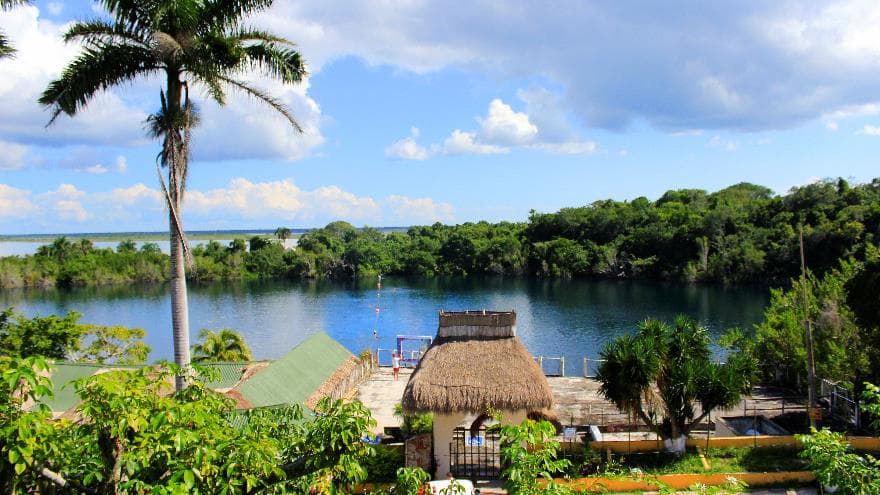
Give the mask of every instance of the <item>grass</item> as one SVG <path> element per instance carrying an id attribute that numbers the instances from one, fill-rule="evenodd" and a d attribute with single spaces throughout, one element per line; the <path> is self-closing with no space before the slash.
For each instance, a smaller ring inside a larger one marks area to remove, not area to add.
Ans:
<path id="1" fill-rule="evenodd" d="M 689 451 L 681 457 L 666 453 L 643 453 L 623 455 L 615 455 L 611 464 L 604 460 L 599 472 L 603 474 L 626 475 L 635 468 L 648 475 L 655 475 L 689 473 L 773 472 L 806 470 L 807 461 L 799 458 L 797 449 L 774 447 L 750 447 L 740 448 L 710 449 L 704 453 L 710 465 L 710 469 L 705 469 L 696 451 Z"/>

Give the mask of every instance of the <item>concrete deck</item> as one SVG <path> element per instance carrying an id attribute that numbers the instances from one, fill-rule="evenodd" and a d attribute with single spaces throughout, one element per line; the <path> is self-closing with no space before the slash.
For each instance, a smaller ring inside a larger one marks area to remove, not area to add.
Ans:
<path id="1" fill-rule="evenodd" d="M 554 395 L 554 406 L 552 411 L 564 425 L 615 425 L 638 424 L 637 420 L 631 420 L 611 403 L 602 398 L 599 392 L 599 381 L 582 377 L 547 377 Z M 362 402 L 370 409 L 377 424 L 374 432 L 381 433 L 385 427 L 395 427 L 400 425 L 400 418 L 393 415 L 395 405 L 400 403 L 407 381 L 413 370 L 401 369 L 399 381 L 393 381 L 391 368 L 382 367 L 375 370 L 370 378 L 360 384 L 354 397 Z M 803 406 L 792 401 L 777 399 L 785 394 L 782 390 L 764 387 L 756 387 L 751 395 L 731 410 L 712 413 L 713 418 L 720 416 L 741 416 L 747 411 L 748 416 L 754 413 L 772 416 L 791 410 L 803 410 Z"/>

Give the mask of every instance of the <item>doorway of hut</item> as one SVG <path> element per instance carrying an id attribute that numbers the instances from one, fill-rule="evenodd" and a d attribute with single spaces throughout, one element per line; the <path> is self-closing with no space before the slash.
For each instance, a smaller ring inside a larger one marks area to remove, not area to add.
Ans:
<path id="1" fill-rule="evenodd" d="M 487 425 L 483 424 L 476 428 L 467 428 L 461 427 L 454 429 L 449 449 L 450 455 L 449 464 L 452 477 L 476 480 L 488 480 L 500 478 L 502 469 L 500 453 L 500 436 L 497 430 L 487 429 Z"/>

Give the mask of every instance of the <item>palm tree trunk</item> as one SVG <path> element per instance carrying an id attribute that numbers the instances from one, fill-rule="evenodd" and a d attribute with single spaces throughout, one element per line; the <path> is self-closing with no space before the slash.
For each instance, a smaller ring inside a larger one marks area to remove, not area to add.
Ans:
<path id="1" fill-rule="evenodd" d="M 169 225 L 170 240 L 171 298 L 172 325 L 175 363 L 182 368 L 187 368 L 190 364 L 189 328 L 188 319 L 188 307 L 183 240 L 178 229 L 182 202 L 187 155 L 181 150 L 178 136 L 180 129 L 168 129 L 164 146 L 175 148 L 166 152 L 165 156 L 170 159 L 167 163 L 169 177 L 168 184 L 170 198 Z M 173 114 L 181 112 L 182 87 L 177 70 L 167 69 L 167 110 Z M 175 377 L 175 386 L 178 391 L 186 386 L 186 373 Z M 179 122 L 174 117 L 173 122 Z"/>
<path id="2" fill-rule="evenodd" d="M 176 230 L 172 213 L 169 212 L 170 245 L 171 291 L 171 308 L 175 363 L 184 369 L 190 365 L 190 354 L 188 312 L 188 299 L 185 274 L 185 265 L 182 241 Z M 176 390 L 180 390 L 186 386 L 185 376 L 179 374 L 175 379 Z M 175 209 L 179 211 L 179 201 L 175 201 Z"/>

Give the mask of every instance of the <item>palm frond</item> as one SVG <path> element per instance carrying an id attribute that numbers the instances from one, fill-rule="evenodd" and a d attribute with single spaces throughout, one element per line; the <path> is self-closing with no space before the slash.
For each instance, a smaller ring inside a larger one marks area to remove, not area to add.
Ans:
<path id="1" fill-rule="evenodd" d="M 6 36 L 0 30 L 0 59 L 10 57 L 12 57 L 15 52 L 14 48 L 11 44 Z"/>
<path id="2" fill-rule="evenodd" d="M 216 78 L 224 83 L 242 91 L 251 96 L 265 103 L 285 117 L 297 132 L 302 133 L 303 129 L 283 103 L 279 100 L 258 89 L 247 84 L 224 75 L 217 75 Z M 203 80 L 200 76 L 199 78 L 200 82 Z"/>
<path id="3" fill-rule="evenodd" d="M 100 91 L 120 83 L 153 73 L 161 68 L 150 51 L 143 48 L 129 45 L 107 45 L 88 49 L 66 67 L 60 78 L 51 82 L 38 101 L 52 110 L 49 125 L 63 112 L 69 115 L 73 115 L 82 108 Z"/>
<path id="4" fill-rule="evenodd" d="M 226 34 L 227 37 L 243 43 L 248 42 L 267 42 L 282 45 L 294 46 L 295 44 L 286 38 L 259 29 L 247 27 L 243 27 Z"/>
<path id="5" fill-rule="evenodd" d="M 298 83 L 308 75 L 304 61 L 299 52 L 291 48 L 280 46 L 270 42 L 257 43 L 259 44 L 249 45 L 244 47 L 245 58 L 242 62 L 242 66 L 249 66 L 260 69 L 273 77 L 278 78 L 285 83 Z"/>
<path id="6" fill-rule="evenodd" d="M 200 26 L 202 32 L 214 29 L 220 29 L 225 30 L 236 27 L 240 23 L 242 18 L 265 9 L 271 6 L 273 0 L 206 0 L 204 3 L 202 19 Z"/>
<path id="7" fill-rule="evenodd" d="M 29 0 L 0 0 L 0 10 L 8 10 L 16 6 L 31 4 Z"/>
<path id="8" fill-rule="evenodd" d="M 108 11 L 122 30 L 129 32 L 143 38 L 147 38 L 156 28 L 155 24 L 159 19 L 159 14 L 157 11 L 161 4 L 167 3 L 160 0 L 101 0 L 100 4 Z"/>
<path id="9" fill-rule="evenodd" d="M 136 33 L 126 31 L 121 25 L 109 23 L 99 19 L 94 20 L 79 22 L 70 27 L 63 37 L 65 42 L 76 41 L 81 41 L 85 46 L 97 47 L 108 45 L 120 45 L 131 44 L 145 48 L 149 48 L 149 43 L 148 39 L 139 37 Z"/>

